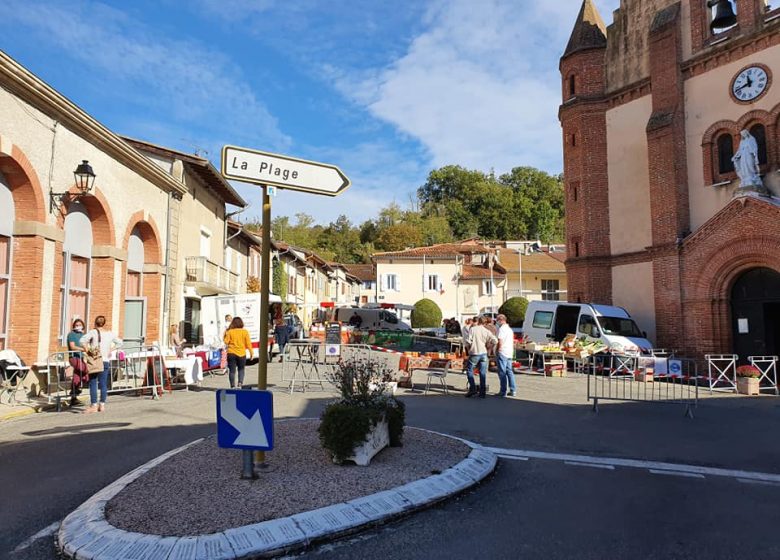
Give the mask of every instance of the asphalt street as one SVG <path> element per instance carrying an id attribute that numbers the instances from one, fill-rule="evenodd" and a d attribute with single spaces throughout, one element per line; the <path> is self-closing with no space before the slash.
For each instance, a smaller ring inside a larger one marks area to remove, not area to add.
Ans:
<path id="1" fill-rule="evenodd" d="M 501 459 L 497 473 L 475 490 L 432 509 L 372 531 L 306 552 L 306 556 L 334 558 L 465 558 L 477 556 L 495 558 L 780 558 L 778 533 L 780 485 L 740 482 L 736 477 L 686 476 L 650 473 L 647 469 L 569 465 L 562 461 Z M 616 403 L 603 405 L 596 415 L 585 400 L 583 379 L 550 379 L 520 376 L 520 399 L 464 399 L 459 390 L 447 395 L 404 392 L 408 424 L 468 438 L 486 445 L 518 450 L 532 450 L 661 461 L 780 474 L 780 449 L 773 428 L 780 420 L 780 406 L 776 398 L 707 397 L 700 403 L 694 420 L 684 418 L 682 407 Z M 201 391 L 178 391 L 158 401 L 145 397 L 112 397 L 106 414 L 44 413 L 0 423 L 0 525 L 0 559 L 54 559 L 52 531 L 61 519 L 100 488 L 165 451 L 214 432 L 215 388 L 227 386 L 225 377 L 208 378 Z M 333 392 L 316 390 L 290 395 L 275 386 L 275 412 L 278 417 L 316 417 Z M 272 365 L 270 380 L 280 385 L 278 364 Z M 451 386 L 461 388 L 464 380 L 453 378 Z"/>

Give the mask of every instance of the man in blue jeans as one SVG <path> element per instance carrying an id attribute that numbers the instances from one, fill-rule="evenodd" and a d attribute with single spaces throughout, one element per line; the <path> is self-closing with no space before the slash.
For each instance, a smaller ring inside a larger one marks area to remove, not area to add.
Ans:
<path id="1" fill-rule="evenodd" d="M 507 396 L 514 397 L 516 394 L 516 386 L 514 373 L 512 367 L 512 363 L 514 356 L 514 334 L 509 326 L 505 315 L 499 314 L 497 318 L 498 332 L 497 336 L 498 340 L 498 347 L 496 355 L 500 385 L 500 389 L 496 396 L 502 397 Z"/>
<path id="2" fill-rule="evenodd" d="M 497 343 L 497 338 L 484 326 L 489 319 L 483 316 L 479 320 L 477 324 L 473 324 L 470 331 L 469 342 L 469 356 L 467 364 L 467 376 L 469 388 L 466 397 L 469 398 L 477 395 L 481 398 L 485 398 L 486 390 L 486 377 L 488 366 L 488 347 L 494 347 Z M 478 394 L 477 392 L 473 371 L 478 366 L 479 367 L 480 385 Z"/>

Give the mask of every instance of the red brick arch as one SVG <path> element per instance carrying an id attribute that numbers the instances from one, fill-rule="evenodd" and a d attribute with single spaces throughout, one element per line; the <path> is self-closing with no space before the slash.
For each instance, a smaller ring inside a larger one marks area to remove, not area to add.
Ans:
<path id="1" fill-rule="evenodd" d="M 738 131 L 745 129 L 754 124 L 763 124 L 765 127 L 771 124 L 772 120 L 772 116 L 770 112 L 758 109 L 750 111 L 742 116 L 737 122 Z"/>
<path id="2" fill-rule="evenodd" d="M 101 245 L 116 246 L 116 238 L 113 218 L 109 203 L 98 187 L 94 187 L 92 191 L 87 195 L 77 198 L 86 208 L 90 218 L 92 226 L 93 240 L 93 245 Z M 67 206 L 76 198 L 70 197 L 66 197 L 58 208 L 57 220 L 59 228 L 64 229 L 64 221 L 67 214 Z M 66 191 L 72 195 L 79 194 L 78 186 L 74 185 Z"/>
<path id="3" fill-rule="evenodd" d="M 161 239 L 158 228 L 152 216 L 147 214 L 143 211 L 139 210 L 132 215 L 128 222 L 128 226 L 125 232 L 122 247 L 128 249 L 129 238 L 134 228 L 138 227 L 139 232 L 144 245 L 144 260 L 145 264 L 162 264 Z"/>
<path id="4" fill-rule="evenodd" d="M 0 169 L 8 183 L 14 201 L 15 211 L 15 218 L 18 220 L 33 221 L 45 223 L 46 219 L 46 203 L 38 176 L 25 154 L 18 146 L 11 144 L 8 153 L 0 152 Z M 5 143 L 0 135 L 0 145 Z"/>

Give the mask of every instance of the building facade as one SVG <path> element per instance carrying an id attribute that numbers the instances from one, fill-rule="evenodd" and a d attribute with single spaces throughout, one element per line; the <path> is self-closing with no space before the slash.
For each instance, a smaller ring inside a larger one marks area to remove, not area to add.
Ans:
<path id="1" fill-rule="evenodd" d="M 508 241 L 503 243 L 503 247 L 496 248 L 499 261 L 506 271 L 506 287 L 505 294 L 506 298 L 521 296 L 529 300 L 563 301 L 567 299 L 567 280 L 565 264 L 565 248 L 552 246 L 543 247 L 540 243 L 514 242 Z"/>
<path id="2" fill-rule="evenodd" d="M 505 301 L 506 270 L 495 258 L 496 250 L 475 240 L 468 240 L 460 243 L 447 243 L 392 252 L 377 253 L 371 256 L 376 268 L 377 288 L 377 303 L 412 305 L 423 298 L 433 300 L 441 309 L 444 317 L 462 318 L 496 310 Z"/>
<path id="3" fill-rule="evenodd" d="M 780 88 L 772 79 L 780 74 L 780 10 L 764 0 L 738 0 L 727 3 L 736 15 L 736 24 L 726 29 L 712 29 L 713 10 L 706 0 L 622 0 L 610 26 L 606 27 L 591 0 L 585 0 L 560 63 L 563 102 L 559 112 L 563 136 L 569 300 L 617 304 L 628 309 L 657 346 L 679 349 L 693 355 L 736 352 L 742 356 L 780 353 L 780 236 L 778 232 L 780 180 Z M 767 191 L 760 194 L 741 187 L 731 159 L 739 147 L 743 129 L 756 138 L 761 174 Z M 739 85 L 751 81 L 747 91 Z"/>

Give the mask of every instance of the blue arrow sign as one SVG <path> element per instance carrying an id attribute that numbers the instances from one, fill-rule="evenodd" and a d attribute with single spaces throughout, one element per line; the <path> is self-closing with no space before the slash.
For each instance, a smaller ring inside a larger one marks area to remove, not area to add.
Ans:
<path id="1" fill-rule="evenodd" d="M 219 447 L 252 450 L 273 450 L 273 396 L 271 392 L 267 391 L 229 389 L 217 391 L 217 438 Z"/>

